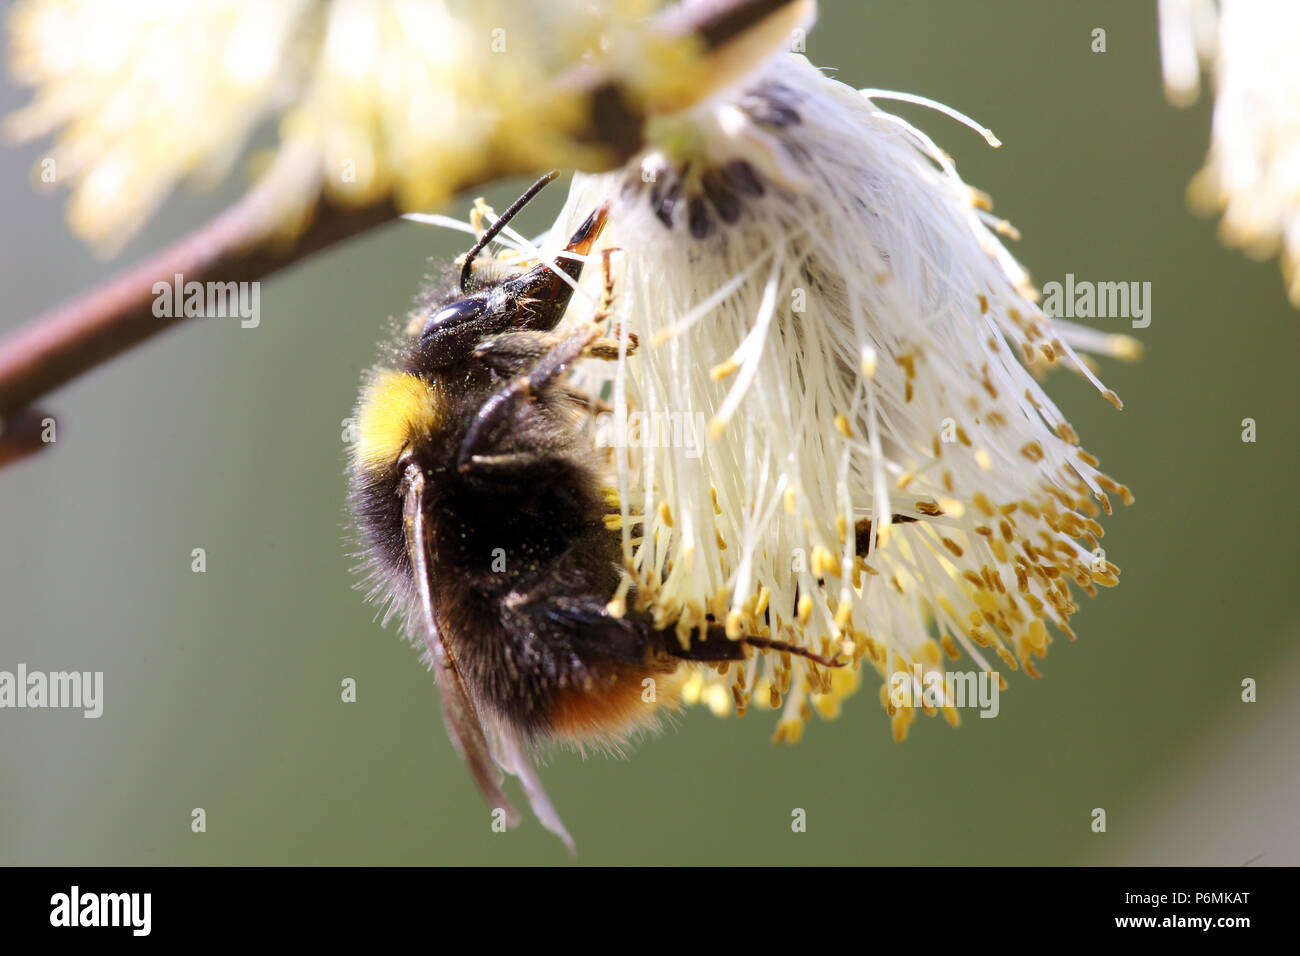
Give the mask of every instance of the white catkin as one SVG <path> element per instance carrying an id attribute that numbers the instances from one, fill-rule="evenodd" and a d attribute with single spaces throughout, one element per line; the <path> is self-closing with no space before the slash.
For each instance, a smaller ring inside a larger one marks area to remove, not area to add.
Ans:
<path id="1" fill-rule="evenodd" d="M 639 349 L 616 363 L 586 361 L 573 376 L 580 385 L 611 397 L 617 415 L 660 413 L 686 429 L 673 441 L 651 428 L 634 447 L 612 449 L 610 473 L 622 501 L 624 550 L 642 600 L 662 622 L 697 627 L 707 614 L 819 650 L 842 643 L 885 674 L 919 661 L 928 670 L 940 664 L 936 639 L 966 651 L 981 670 L 1027 668 L 1045 649 L 1044 621 L 1064 629 L 1074 605 L 1065 581 L 1092 592 L 1094 583 L 1112 584 L 1117 568 L 1095 557 L 1095 498 L 1109 511 L 1108 490 L 1129 496 L 1082 455 L 1064 416 L 1024 365 L 1026 358 L 1063 360 L 1103 388 L 1069 347 L 1109 344 L 1090 330 L 1056 325 L 1038 306 L 1025 272 L 1000 242 L 978 193 L 962 182 L 950 160 L 926 135 L 795 55 L 782 55 L 742 90 L 696 107 L 625 171 L 576 178 L 549 241 L 551 246 L 602 201 L 613 205 L 601 248 L 617 247 L 615 321 L 639 337 Z M 699 171 L 738 159 L 748 162 L 765 186 L 764 196 L 745 198 L 739 219 L 698 240 L 687 231 L 680 211 L 671 231 L 653 213 L 641 171 L 669 177 L 685 166 L 688 195 Z M 776 126 L 753 119 L 740 107 L 766 87 L 799 115 L 798 123 Z M 807 662 L 793 658 L 784 720 L 798 723 L 804 700 L 838 695 L 803 679 Z M 853 553 L 854 524 L 869 517 L 874 523 L 868 573 Z M 598 247 L 581 281 L 593 300 L 602 280 Z M 769 596 L 765 615 L 752 614 L 760 592 Z M 765 674 L 780 682 L 784 664 L 770 662 Z M 919 519 L 887 528 L 891 513 Z M 566 321 L 591 314 L 577 306 Z M 854 683 L 837 673 L 835 688 Z M 743 690 L 755 691 L 753 668 Z"/>

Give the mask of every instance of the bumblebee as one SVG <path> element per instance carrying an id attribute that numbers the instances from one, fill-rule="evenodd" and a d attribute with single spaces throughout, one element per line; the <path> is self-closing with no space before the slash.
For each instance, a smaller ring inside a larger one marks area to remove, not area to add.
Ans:
<path id="1" fill-rule="evenodd" d="M 518 817 L 502 789 L 502 769 L 519 776 L 538 818 L 569 845 L 573 843 L 536 777 L 530 750 L 553 740 L 611 742 L 654 720 L 670 693 L 645 694 L 648 680 L 667 688 L 683 663 L 744 661 L 747 646 L 806 656 L 828 667 L 840 664 L 788 643 L 751 635 L 732 641 L 716 623 L 683 646 L 673 629 L 656 630 L 649 615 L 632 609 L 615 616 L 607 607 L 621 580 L 623 559 L 619 534 L 607 527 L 600 461 L 580 425 L 591 401 L 566 384 L 566 371 L 580 357 L 617 357 L 603 333 L 601 314 L 556 335 L 587 257 L 608 221 L 608 204 L 591 212 L 555 261 L 487 280 L 476 279 L 473 261 L 518 210 L 558 173 L 541 178 L 485 231 L 467 255 L 457 283 L 424 293 L 389 366 L 373 370 L 361 396 L 349 475 L 351 502 L 375 592 L 392 600 L 435 673 L 448 732 L 487 800 L 515 823 Z M 614 294 L 606 253 L 606 296 Z"/>

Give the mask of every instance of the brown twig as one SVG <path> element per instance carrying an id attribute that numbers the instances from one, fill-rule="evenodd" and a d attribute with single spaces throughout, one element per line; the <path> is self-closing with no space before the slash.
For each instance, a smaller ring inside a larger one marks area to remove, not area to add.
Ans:
<path id="1" fill-rule="evenodd" d="M 33 454 L 47 446 L 46 431 L 46 422 L 53 419 L 47 413 L 34 409 L 30 409 L 13 416 L 0 423 L 0 468 Z"/>
<path id="2" fill-rule="evenodd" d="M 321 198 L 311 212 L 309 224 L 291 244 L 275 241 L 286 175 L 300 175 L 312 166 L 285 148 L 270 171 L 237 203 L 186 237 L 102 285 L 37 318 L 0 341 L 0 468 L 41 448 L 39 425 L 45 415 L 29 410 L 30 404 L 88 371 L 182 321 L 182 316 L 159 318 L 153 314 L 154 284 L 182 274 L 185 282 L 254 282 L 314 253 L 396 218 L 400 212 L 389 200 L 368 207 L 343 209 Z M 579 71 L 567 80 L 570 91 L 576 86 L 585 92 L 590 106 L 585 128 L 571 130 L 573 141 L 603 147 L 611 165 L 625 161 L 639 149 L 645 117 L 634 96 L 626 95 L 617 80 Z M 773 29 L 777 12 L 808 8 L 811 0 L 717 0 L 673 9 L 660 17 L 660 28 L 673 35 L 695 34 L 710 53 L 723 49 L 751 28 Z M 533 170 L 497 168 L 480 170 L 474 181 L 455 184 L 459 189 L 475 188 L 504 175 Z"/>
<path id="3" fill-rule="evenodd" d="M 274 171 L 230 208 L 179 241 L 100 286 L 34 320 L 0 342 L 0 419 L 8 419 L 38 398 L 126 350 L 183 321 L 184 316 L 158 317 L 153 314 L 154 284 L 180 274 L 188 281 L 255 281 L 298 260 L 398 216 L 397 209 L 388 202 L 356 210 L 342 210 L 321 200 L 313 212 L 311 225 L 290 245 L 281 246 L 267 240 L 273 226 L 279 180 Z"/>

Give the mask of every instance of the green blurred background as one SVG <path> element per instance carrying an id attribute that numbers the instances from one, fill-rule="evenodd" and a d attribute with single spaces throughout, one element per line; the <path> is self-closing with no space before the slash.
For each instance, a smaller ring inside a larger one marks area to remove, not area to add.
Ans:
<path id="1" fill-rule="evenodd" d="M 1076 643 L 1056 642 L 1039 682 L 1014 674 L 997 720 L 919 721 L 906 744 L 895 746 L 873 691 L 859 695 L 837 722 L 813 722 L 798 747 L 773 747 L 771 713 L 719 720 L 697 709 L 623 759 L 554 752 L 541 772 L 587 863 L 1193 864 L 1296 863 L 1298 613 L 1287 604 L 1296 587 L 1297 314 L 1287 307 L 1276 264 L 1256 265 L 1216 244 L 1213 225 L 1186 212 L 1183 189 L 1208 148 L 1210 105 L 1177 112 L 1162 99 L 1154 2 L 825 2 L 807 54 L 847 83 L 931 95 L 993 127 L 1006 145 L 998 151 L 939 115 L 899 106 L 954 155 L 966 180 L 986 190 L 1025 236 L 1014 250 L 1040 283 L 1065 277 L 1152 282 L 1154 312 L 1141 365 L 1104 362 L 1104 379 L 1127 403 L 1121 414 L 1068 372 L 1055 374 L 1051 391 L 1106 470 L 1133 487 L 1138 502 L 1107 522 L 1106 555 L 1124 569 L 1120 587 L 1083 604 Z M 345 543 L 342 423 L 389 316 L 405 312 L 430 258 L 462 252 L 461 236 L 403 222 L 264 282 L 259 329 L 220 319 L 170 333 L 56 394 L 44 404 L 60 416 L 57 446 L 0 475 L 0 668 L 104 670 L 105 716 L 91 721 L 72 711 L 0 711 L 0 862 L 8 864 L 562 863 L 563 847 L 530 818 L 508 836 L 491 832 L 487 810 L 444 734 L 434 683 L 393 627 L 382 631 L 354 588 Z M 177 196 L 113 265 L 97 261 L 62 225 L 62 197 L 38 196 L 30 185 L 41 144 L 1 151 L 3 332 L 192 228 L 237 193 Z M 565 193 L 554 186 L 525 215 L 525 231 L 541 230 Z M 522 185 L 508 181 L 486 194 L 501 209 Z M 1258 680 L 1259 703 L 1240 702 L 1242 678 Z M 1090 53 L 1092 28 L 1107 29 L 1108 53 Z M 1240 441 L 1242 418 L 1258 421 L 1258 443 Z M 6 86 L 0 104 L 7 113 L 28 96 Z M 207 549 L 207 573 L 191 573 L 192 548 Z M 339 701 L 343 678 L 356 678 L 358 702 Z M 193 807 L 207 810 L 207 833 L 190 832 Z M 808 811 L 807 833 L 790 832 L 794 807 Z M 1091 832 L 1094 807 L 1107 809 L 1108 833 Z"/>

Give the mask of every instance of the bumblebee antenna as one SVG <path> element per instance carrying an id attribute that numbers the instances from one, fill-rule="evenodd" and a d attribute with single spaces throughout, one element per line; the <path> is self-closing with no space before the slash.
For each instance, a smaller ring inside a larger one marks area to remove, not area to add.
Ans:
<path id="1" fill-rule="evenodd" d="M 466 255 L 460 279 L 461 292 L 467 291 L 467 285 L 471 274 L 473 261 L 478 253 L 492 241 L 505 225 L 543 188 L 560 175 L 560 170 L 556 169 L 544 175 L 535 182 L 498 217 L 484 232 Z"/>

